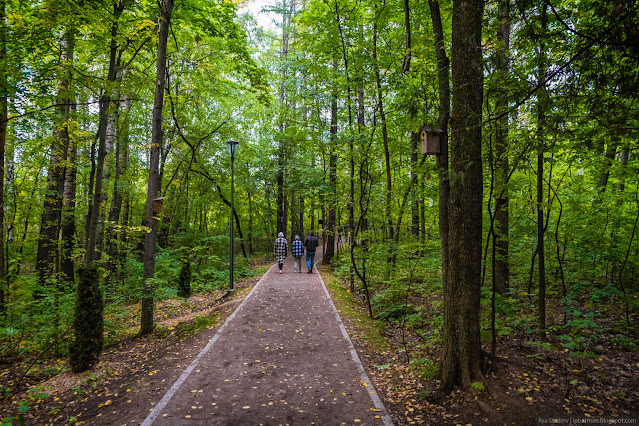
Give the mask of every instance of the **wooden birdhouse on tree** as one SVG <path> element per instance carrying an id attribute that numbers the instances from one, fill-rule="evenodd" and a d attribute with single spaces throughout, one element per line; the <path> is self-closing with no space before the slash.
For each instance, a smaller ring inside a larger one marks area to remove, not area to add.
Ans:
<path id="1" fill-rule="evenodd" d="M 420 134 L 421 140 L 421 155 L 435 155 L 440 154 L 440 146 L 442 129 L 433 129 L 429 127 L 422 127 Z"/>
<path id="2" fill-rule="evenodd" d="M 164 208 L 163 202 L 166 197 L 160 197 L 153 199 L 153 213 L 158 214 L 162 212 Z"/>

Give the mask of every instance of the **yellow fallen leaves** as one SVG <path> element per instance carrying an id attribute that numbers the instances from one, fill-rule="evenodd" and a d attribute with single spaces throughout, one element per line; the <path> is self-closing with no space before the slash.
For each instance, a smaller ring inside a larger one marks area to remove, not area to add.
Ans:
<path id="1" fill-rule="evenodd" d="M 98 405 L 99 408 L 111 405 L 112 404 L 112 400 L 108 400 L 104 403 L 102 403 Z"/>

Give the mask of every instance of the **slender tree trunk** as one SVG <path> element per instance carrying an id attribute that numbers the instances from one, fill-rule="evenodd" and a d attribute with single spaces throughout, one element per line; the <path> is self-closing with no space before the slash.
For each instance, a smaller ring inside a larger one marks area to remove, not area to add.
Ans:
<path id="1" fill-rule="evenodd" d="M 421 196 L 420 203 L 420 242 L 424 245 L 426 238 L 426 210 L 425 193 L 426 195 L 425 186 L 426 174 L 422 173 L 420 181 L 420 192 Z M 447 261 L 445 264 L 442 260 L 442 268 L 447 268 Z M 444 252 L 444 247 L 442 244 L 442 256 Z M 448 253 L 447 246 L 447 241 L 446 243 L 446 249 L 445 253 Z M 446 282 L 443 278 L 441 282 Z M 447 214 L 447 204 L 446 206 L 446 212 Z M 446 214 L 446 218 L 449 216 Z"/>
<path id="2" fill-rule="evenodd" d="M 111 97 L 114 100 L 111 104 L 107 118 L 105 148 L 105 158 L 103 172 L 102 194 L 100 203 L 101 207 L 99 220 L 101 224 L 107 223 L 108 235 L 104 232 L 98 232 L 96 246 L 100 249 L 97 258 L 101 258 L 101 254 L 105 248 L 104 236 L 106 236 L 107 245 L 106 250 L 109 254 L 112 248 L 109 244 L 112 225 L 108 223 L 114 208 L 113 203 L 122 201 L 113 198 L 111 207 L 107 208 L 109 196 L 108 189 L 111 185 L 110 183 L 113 166 L 113 153 L 115 149 L 115 181 L 112 195 L 115 196 L 116 188 L 119 177 L 119 160 L 117 148 L 119 131 L 118 126 L 119 118 L 120 114 L 119 110 L 121 105 L 120 98 L 120 87 L 122 78 L 122 74 L 120 60 L 116 59 L 116 70 L 115 85 Z"/>
<path id="3" fill-rule="evenodd" d="M 335 88 L 332 95 L 331 106 L 330 145 L 329 162 L 329 179 L 328 202 L 328 216 L 326 226 L 327 244 L 323 259 L 323 264 L 332 264 L 335 253 L 336 217 L 337 191 L 337 140 L 338 120 L 337 115 L 338 111 L 337 98 L 337 92 Z M 337 75 L 338 61 L 334 59 L 333 64 L 334 77 Z"/>
<path id="4" fill-rule="evenodd" d="M 543 196 L 544 151 L 543 134 L 545 130 L 545 105 L 543 99 L 539 99 L 537 107 L 538 118 L 537 122 L 538 142 L 537 171 L 537 224 L 538 250 L 538 278 L 539 282 L 538 307 L 538 323 L 540 332 L 546 329 L 546 297 L 545 256 L 544 237 L 545 229 L 544 225 Z M 540 85 L 546 78 L 545 44 L 542 37 L 539 48 L 538 81 Z M 545 33 L 547 26 L 547 7 L 545 3 L 542 5 L 541 18 L 542 33 Z M 543 98 L 544 92 L 543 86 L 540 90 L 540 98 Z"/>
<path id="5" fill-rule="evenodd" d="M 450 113 L 450 62 L 446 54 L 439 3 L 435 0 L 429 0 L 431 19 L 434 31 L 436 55 L 438 70 L 438 91 L 439 99 L 438 126 L 442 131 L 440 142 L 440 153 L 437 157 L 439 201 L 438 209 L 439 217 L 439 230 L 442 259 L 442 282 L 447 284 L 448 278 L 449 250 L 449 197 L 450 191 L 449 172 L 448 129 Z M 422 238 L 425 238 L 425 202 L 422 200 Z M 424 178 L 422 178 L 422 199 L 424 198 Z"/>
<path id="6" fill-rule="evenodd" d="M 609 179 L 611 166 L 617 151 L 616 145 L 610 144 L 605 152 L 602 160 L 602 164 L 600 172 L 600 176 L 597 185 L 599 192 L 605 192 L 606 187 Z"/>
<path id="7" fill-rule="evenodd" d="M 404 9 L 405 25 L 406 41 L 406 45 L 403 63 L 403 71 L 407 73 L 410 69 L 410 66 L 412 54 L 411 41 L 411 36 L 410 13 L 410 7 L 409 0 L 404 0 Z"/>
<path id="8" fill-rule="evenodd" d="M 495 175 L 496 181 L 495 198 L 494 233 L 494 246 L 496 251 L 495 268 L 495 287 L 497 292 L 505 294 L 509 287 L 509 199 L 508 190 L 506 186 L 509 172 L 508 147 L 508 116 L 506 112 L 509 107 L 506 91 L 500 91 L 496 103 L 496 110 L 498 114 L 504 114 L 496 124 L 495 147 Z M 510 0 L 500 0 L 498 7 L 498 17 L 500 25 L 497 35 L 499 45 L 503 47 L 497 52 L 497 68 L 504 76 L 509 74 L 510 26 Z"/>
<path id="9" fill-rule="evenodd" d="M 481 135 L 483 88 L 483 77 L 481 43 L 482 21 L 484 2 L 480 0 L 453 0 L 452 32 L 452 110 L 456 112 L 452 125 L 450 194 L 449 213 L 449 253 L 448 276 L 443 289 L 443 303 L 444 313 L 441 388 L 446 394 L 455 386 L 469 387 L 473 382 L 482 380 L 480 330 L 479 326 L 481 271 L 482 205 L 483 188 L 482 177 Z"/>
<path id="10" fill-rule="evenodd" d="M 254 254 L 253 245 L 253 212 L 252 199 L 252 195 L 249 191 L 247 194 L 248 199 L 249 217 L 248 241 L 249 250 L 249 254 L 252 255 Z"/>
<path id="11" fill-rule="evenodd" d="M 106 288 L 110 288 L 115 277 L 118 273 L 120 266 L 120 247 L 118 235 L 118 229 L 123 229 L 118 226 L 123 204 L 122 180 L 127 170 L 128 162 L 128 112 L 131 104 L 129 99 L 125 99 L 121 104 L 125 117 L 121 129 L 116 130 L 118 135 L 115 139 L 117 142 L 115 150 L 115 173 L 111 205 L 108 217 L 108 222 L 109 226 L 107 244 L 108 257 L 107 268 L 107 283 Z"/>
<path id="12" fill-rule="evenodd" d="M 100 118 L 98 134 L 99 144 L 98 142 L 97 162 L 95 172 L 95 185 L 93 191 L 93 202 L 89 224 L 85 260 L 87 265 L 93 262 L 97 258 L 96 249 L 98 238 L 102 204 L 102 197 L 104 178 L 104 168 L 107 151 L 107 130 L 109 118 L 109 109 L 111 106 L 111 89 L 106 87 L 100 100 Z M 117 63 L 118 43 L 117 39 L 119 26 L 119 19 L 126 5 L 126 1 L 114 5 L 113 21 L 111 27 L 111 37 L 109 66 L 107 76 L 107 82 L 112 83 L 116 81 L 118 72 L 117 67 Z"/>
<path id="13" fill-rule="evenodd" d="M 304 197 L 300 196 L 299 199 L 299 235 L 301 239 L 303 239 L 305 234 L 304 219 Z"/>
<path id="14" fill-rule="evenodd" d="M 620 150 L 619 159 L 621 166 L 621 171 L 619 179 L 617 185 L 617 190 L 621 192 L 625 190 L 625 180 L 627 172 L 627 166 L 629 159 L 629 147 L 625 147 Z"/>
<path id="15" fill-rule="evenodd" d="M 295 6 L 295 0 L 290 0 L 290 5 L 285 5 L 285 9 L 282 16 L 282 42 L 281 61 L 283 65 L 280 83 L 280 114 L 281 114 L 279 126 L 280 134 L 283 134 L 287 127 L 287 123 L 284 116 L 286 110 L 287 100 L 286 84 L 288 77 L 288 67 L 287 63 L 289 44 L 291 19 Z M 277 191 L 277 214 L 276 233 L 281 232 L 287 235 L 287 201 L 285 193 L 286 167 L 287 160 L 286 153 L 286 143 L 281 139 L 279 143 L 278 158 Z"/>
<path id="16" fill-rule="evenodd" d="M 91 220 L 93 209 L 93 196 L 95 183 L 96 165 L 96 144 L 99 138 L 95 137 L 92 141 L 90 149 L 89 157 L 90 155 L 91 168 L 89 176 L 89 183 L 87 187 L 87 206 L 88 204 L 87 212 L 85 217 L 84 236 L 84 247 L 86 251 L 89 243 L 89 231 L 91 224 Z"/>
<path id="17" fill-rule="evenodd" d="M 149 159 L 149 174 L 146 205 L 146 225 L 149 230 L 145 235 L 143 268 L 144 280 L 141 310 L 141 324 L 140 335 L 151 333 L 153 327 L 154 291 L 151 280 L 154 276 L 155 258 L 155 250 L 158 226 L 153 207 L 154 201 L 158 196 L 161 186 L 159 170 L 160 156 L 160 148 L 163 143 L 162 120 L 166 74 L 167 50 L 169 27 L 174 1 L 170 0 L 165 0 L 159 3 L 159 32 L 154 101 L 152 124 L 152 135 Z"/>
<path id="18" fill-rule="evenodd" d="M 377 107 L 380 116 L 382 128 L 382 136 L 384 151 L 384 155 L 386 175 L 385 202 L 385 212 L 386 220 L 385 225 L 388 230 L 388 244 L 391 246 L 388 251 L 387 262 L 389 265 L 392 260 L 395 249 L 392 245 L 394 240 L 394 233 L 392 215 L 392 180 L 390 154 L 388 140 L 388 132 L 383 100 L 383 93 L 380 70 L 377 60 L 377 41 L 378 37 L 377 30 L 377 26 L 375 23 L 373 31 L 373 59 L 377 93 Z"/>
<path id="19" fill-rule="evenodd" d="M 67 165 L 65 171 L 65 177 L 63 195 L 63 205 L 61 231 L 61 260 L 60 265 L 61 271 L 65 279 L 71 282 L 75 282 L 75 277 L 73 253 L 76 242 L 76 227 L 75 223 L 76 217 L 75 213 L 76 205 L 76 193 L 77 163 L 76 159 L 77 153 L 77 137 L 68 138 L 67 157 Z M 74 45 L 75 43 L 73 30 L 68 30 L 66 36 L 68 38 L 67 45 L 67 61 L 73 62 Z M 68 97 L 68 114 L 69 120 L 75 115 L 76 109 L 75 101 Z"/>
<path id="20" fill-rule="evenodd" d="M 69 140 L 68 124 L 69 104 L 68 92 L 70 83 L 68 74 L 66 70 L 62 72 L 58 81 L 57 114 L 51 148 L 51 154 L 47 179 L 47 187 L 42 216 L 36 263 L 36 269 L 38 273 L 41 287 L 36 290 L 36 297 L 41 297 L 46 283 L 46 278 L 59 271 L 59 239 L 62 215 L 65 174 L 65 162 Z M 60 61 L 64 64 L 71 60 L 69 53 L 74 48 L 70 44 L 69 33 L 73 29 L 65 29 L 62 35 L 61 46 L 62 56 Z"/>
<path id="21" fill-rule="evenodd" d="M 417 167 L 418 155 L 418 151 L 420 148 L 419 132 L 411 132 L 411 153 L 410 157 L 411 171 L 411 175 L 418 175 Z M 414 238 L 419 236 L 419 197 L 417 191 L 411 204 L 411 234 Z"/>
<path id="22" fill-rule="evenodd" d="M 6 278 L 5 247 L 4 229 L 5 225 L 5 199 L 4 192 L 5 170 L 5 149 L 7 136 L 8 102 L 8 93 L 9 91 L 6 67 L 6 58 L 7 54 L 6 43 L 6 4 L 5 0 L 0 0 L 0 316 L 6 312 L 5 298 Z"/>

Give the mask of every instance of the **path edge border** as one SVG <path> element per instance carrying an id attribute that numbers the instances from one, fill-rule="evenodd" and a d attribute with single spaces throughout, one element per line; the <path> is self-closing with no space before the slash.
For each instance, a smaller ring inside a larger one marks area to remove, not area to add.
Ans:
<path id="1" fill-rule="evenodd" d="M 249 293 L 229 317 L 225 321 L 223 324 L 202 350 L 193 360 L 167 392 L 164 395 L 160 401 L 159 401 L 141 424 L 141 426 L 151 426 L 153 423 L 161 413 L 172 398 L 195 368 L 199 363 L 200 359 L 210 350 L 212 346 L 218 339 L 220 335 L 227 325 L 236 315 L 250 298 L 255 291 L 265 278 L 266 276 L 275 265 L 274 263 L 260 279 Z"/>
<path id="2" fill-rule="evenodd" d="M 315 270 L 319 278 L 322 285 L 330 306 L 334 313 L 341 331 L 348 344 L 352 360 L 354 361 L 358 369 L 362 381 L 365 385 L 369 395 L 376 409 L 380 409 L 380 417 L 384 424 L 384 426 L 394 426 L 394 425 L 382 401 L 368 376 L 366 371 L 339 314 L 330 295 L 322 277 L 317 267 Z"/>

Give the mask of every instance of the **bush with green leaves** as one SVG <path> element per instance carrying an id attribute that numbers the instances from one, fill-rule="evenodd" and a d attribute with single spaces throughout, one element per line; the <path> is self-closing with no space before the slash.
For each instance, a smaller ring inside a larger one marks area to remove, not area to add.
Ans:
<path id="1" fill-rule="evenodd" d="M 74 372 L 80 372 L 90 369 L 98 359 L 103 345 L 103 331 L 104 327 L 103 314 L 104 305 L 103 298 L 99 285 L 98 267 L 94 264 L 79 268 L 78 274 L 78 284 L 74 323 L 75 338 L 69 349 L 69 359 L 71 367 Z"/>

